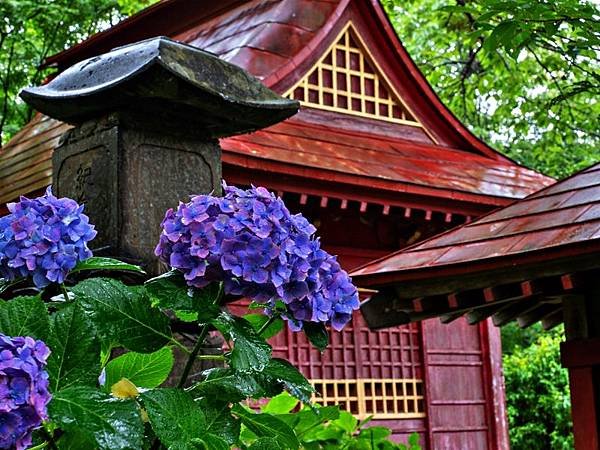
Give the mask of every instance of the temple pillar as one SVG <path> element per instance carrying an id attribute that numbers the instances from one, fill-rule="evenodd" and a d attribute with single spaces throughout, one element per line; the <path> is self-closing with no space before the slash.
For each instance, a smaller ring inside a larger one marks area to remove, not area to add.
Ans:
<path id="1" fill-rule="evenodd" d="M 569 296 L 563 300 L 565 331 L 566 341 L 561 344 L 561 363 L 569 372 L 569 378 L 575 446 L 576 450 L 598 450 L 600 446 L 600 298 L 600 285 L 587 290 L 581 295 Z"/>

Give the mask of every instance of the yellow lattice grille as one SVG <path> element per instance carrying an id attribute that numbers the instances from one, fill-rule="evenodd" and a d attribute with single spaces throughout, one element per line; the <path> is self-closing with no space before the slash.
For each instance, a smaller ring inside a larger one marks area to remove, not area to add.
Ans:
<path id="1" fill-rule="evenodd" d="M 284 95 L 297 100 L 306 106 L 416 126 L 421 126 L 400 98 L 368 52 L 358 33 L 354 29 L 349 22 L 333 44 L 305 77 L 301 80 Z"/>
<path id="2" fill-rule="evenodd" d="M 317 393 L 313 398 L 314 402 L 325 406 L 330 405 L 337 405 L 361 419 L 370 416 L 377 419 L 406 418 L 416 418 L 425 416 L 422 380 L 414 379 L 368 379 L 346 380 L 325 380 L 311 380 L 311 384 L 315 387 Z"/>

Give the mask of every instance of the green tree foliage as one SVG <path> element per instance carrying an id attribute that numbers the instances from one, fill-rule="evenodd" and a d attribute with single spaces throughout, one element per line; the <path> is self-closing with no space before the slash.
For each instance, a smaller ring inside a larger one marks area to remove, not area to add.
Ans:
<path id="1" fill-rule="evenodd" d="M 520 328 L 516 322 L 512 322 L 502 327 L 501 331 L 502 341 L 502 350 L 504 355 L 510 355 L 519 347 L 529 347 L 530 345 L 534 345 L 539 336 L 543 331 L 540 321 L 539 322 L 527 328 Z"/>
<path id="2" fill-rule="evenodd" d="M 567 371 L 560 366 L 559 344 L 563 337 L 563 328 L 558 328 L 550 332 L 539 334 L 534 343 L 525 347 L 515 345 L 512 352 L 503 358 L 506 387 L 507 407 L 511 448 L 516 449 L 539 450 L 554 449 L 566 450 L 573 448 L 572 425 L 570 411 L 570 402 Z"/>
<path id="3" fill-rule="evenodd" d="M 399 36 L 442 100 L 478 136 L 518 162 L 555 177 L 563 177 L 600 159 L 600 133 L 598 128 L 600 81 L 600 12 L 596 6 L 583 0 L 382 0 Z"/>
<path id="4" fill-rule="evenodd" d="M 20 89 L 26 86 L 40 84 L 52 69 L 41 69 L 40 66 L 44 59 L 73 45 L 101 30 L 109 27 L 130 14 L 153 2 L 153 0 L 1 0 L 0 5 L 0 69 L 0 143 L 4 142 L 29 120 L 32 112 L 26 104 L 18 99 L 17 95 Z"/>

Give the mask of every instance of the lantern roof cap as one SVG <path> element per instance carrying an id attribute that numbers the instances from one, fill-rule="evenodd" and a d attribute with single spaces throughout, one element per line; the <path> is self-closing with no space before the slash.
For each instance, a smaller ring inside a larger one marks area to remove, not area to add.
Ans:
<path id="1" fill-rule="evenodd" d="M 31 106 L 49 116 L 70 123 L 79 123 L 97 116 L 116 111 L 135 111 L 150 115 L 156 115 L 177 121 L 184 120 L 191 125 L 204 129 L 212 137 L 222 137 L 257 130 L 278 122 L 296 113 L 299 107 L 298 101 L 283 98 L 263 85 L 260 81 L 239 67 L 220 59 L 212 53 L 163 37 L 158 37 L 116 48 L 107 53 L 81 61 L 61 73 L 46 85 L 23 89 L 20 95 Z"/>

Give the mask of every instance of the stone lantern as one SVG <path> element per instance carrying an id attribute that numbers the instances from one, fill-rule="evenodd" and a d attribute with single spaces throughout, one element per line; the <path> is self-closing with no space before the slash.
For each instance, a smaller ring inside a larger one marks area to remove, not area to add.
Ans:
<path id="1" fill-rule="evenodd" d="M 22 90 L 21 97 L 35 109 L 53 118 L 75 125 L 73 129 L 64 134 L 53 156 L 53 190 L 56 195 L 71 197 L 86 205 L 86 211 L 99 232 L 95 241 L 96 253 L 117 256 L 141 263 L 153 274 L 160 270 L 153 252 L 165 211 L 188 199 L 189 194 L 219 192 L 221 176 L 221 151 L 217 138 L 254 131 L 276 123 L 296 113 L 299 106 L 297 102 L 280 97 L 242 69 L 202 50 L 162 37 L 158 37 L 115 49 L 108 53 L 82 61 L 63 72 L 46 85 Z"/>

